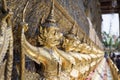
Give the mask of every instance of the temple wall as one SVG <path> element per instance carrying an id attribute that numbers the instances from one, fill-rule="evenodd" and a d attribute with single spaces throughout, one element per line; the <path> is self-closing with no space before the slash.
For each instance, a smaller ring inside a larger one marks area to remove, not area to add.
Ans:
<path id="1" fill-rule="evenodd" d="M 77 32 L 78 36 L 82 39 L 84 35 L 85 35 L 89 36 L 91 32 L 90 31 L 90 26 L 87 17 L 89 17 L 92 24 L 92 28 L 95 29 L 96 33 L 95 36 L 99 35 L 97 36 L 100 38 L 96 41 L 94 40 L 92 41 L 96 44 L 98 44 L 99 43 L 95 43 L 100 39 L 101 41 L 101 19 L 102 21 L 100 14 L 101 16 L 100 11 L 99 4 L 98 0 L 92 1 L 94 0 L 73 0 L 55 0 L 55 15 L 58 26 L 59 27 L 60 27 L 61 32 L 63 32 L 65 34 L 69 31 L 74 24 L 75 24 L 75 29 L 79 30 Z M 32 44 L 35 45 L 35 40 L 31 40 L 34 39 L 35 39 L 35 35 L 37 35 L 37 31 L 38 27 L 40 24 L 40 19 L 41 21 L 42 19 L 41 24 L 45 22 L 45 18 L 46 19 L 48 15 L 50 10 L 51 2 L 50 0 L 29 0 L 29 3 L 27 9 L 25 13 L 25 20 L 28 24 L 29 25 L 29 29 L 26 34 L 27 37 Z M 22 13 L 25 5 L 28 0 L 8 0 L 9 7 L 14 11 L 14 12 L 13 28 L 15 36 L 18 28 L 18 22 L 19 24 L 22 20 Z"/>
<path id="2" fill-rule="evenodd" d="M 82 0 L 74 0 L 76 1 L 70 0 L 61 0 L 63 1 L 59 0 L 58 1 L 68 12 L 72 17 L 78 24 L 81 28 L 81 29 L 85 31 L 86 34 L 89 34 L 89 25 L 87 19 L 86 14 L 84 10 L 85 10 L 84 4 Z"/>
<path id="3" fill-rule="evenodd" d="M 13 54 L 14 59 L 12 59 L 10 55 L 10 57 L 8 57 L 8 62 L 10 59 L 14 60 L 13 65 L 13 75 L 12 80 L 16 80 L 20 76 L 21 80 L 25 79 L 36 80 L 40 79 L 55 80 L 76 80 L 80 79 L 81 80 L 85 80 L 90 72 L 90 71 L 95 70 L 94 69 L 104 57 L 103 58 L 104 53 L 102 43 L 101 45 L 100 37 L 98 34 L 100 30 L 100 23 L 101 23 L 99 10 L 95 10 L 100 7 L 95 5 L 97 2 L 97 0 L 93 1 L 94 0 L 53 0 L 55 1 L 49 0 L 7 0 L 8 6 L 13 12 L 13 15 L 12 20 L 9 21 L 10 17 L 9 19 L 2 20 L 7 23 L 6 24 L 12 21 L 11 34 L 13 38 L 13 45 L 11 41 L 11 46 L 9 47 L 13 49 L 14 50 L 8 52 L 13 52 L 14 56 Z M 12 66 L 8 64 L 8 68 Z M 9 23 L 6 27 L 10 26 Z M 29 4 L 26 6 L 27 2 Z M 8 37 L 8 35 L 5 36 Z M 9 68 L 8 71 L 10 71 Z M 6 10 L 5 13 L 7 12 Z M 9 41 L 4 41 L 7 42 Z"/>

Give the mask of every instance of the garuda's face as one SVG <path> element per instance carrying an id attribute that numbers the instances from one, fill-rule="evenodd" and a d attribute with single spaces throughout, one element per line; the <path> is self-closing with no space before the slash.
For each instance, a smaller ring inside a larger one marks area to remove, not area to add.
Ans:
<path id="1" fill-rule="evenodd" d="M 50 27 L 46 29 L 48 30 L 47 31 L 51 33 L 49 34 L 56 34 L 54 33 L 58 32 L 58 28 L 54 27 Z"/>

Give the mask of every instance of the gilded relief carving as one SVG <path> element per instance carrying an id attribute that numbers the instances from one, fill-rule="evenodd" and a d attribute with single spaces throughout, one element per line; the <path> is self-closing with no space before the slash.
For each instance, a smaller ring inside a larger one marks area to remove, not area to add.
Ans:
<path id="1" fill-rule="evenodd" d="M 0 76 L 1 76 L 0 80 L 11 80 L 12 68 L 12 64 L 13 66 L 12 62 L 13 64 L 13 44 L 12 31 L 11 18 L 13 13 L 11 12 L 13 11 L 9 11 L 11 10 L 7 8 L 7 5 L 6 0 L 2 0 L 1 3 L 2 4 L 1 9 L 1 13 L 0 17 L 1 15 L 0 28 L 0 69 L 1 73 Z M 7 58 L 4 57 L 7 56 Z"/>
<path id="2" fill-rule="evenodd" d="M 43 25 L 44 26 L 40 26 L 39 29 L 39 33 L 40 31 L 38 38 L 39 43 L 42 45 L 52 48 L 58 45 L 59 45 L 61 37 L 62 37 L 62 33 L 59 32 L 59 29 L 56 24 L 56 20 L 54 18 L 54 8 L 53 4 L 54 6 L 54 2 L 52 5 L 50 14 L 49 14 L 47 19 Z"/>
<path id="3" fill-rule="evenodd" d="M 43 73 L 42 73 L 45 77 L 46 79 L 51 80 L 56 78 L 59 70 L 57 68 L 57 64 L 58 66 L 60 59 L 59 61 L 59 57 L 57 53 L 52 49 L 56 48 L 54 47 L 60 43 L 58 41 L 61 37 L 63 35 L 56 32 L 58 29 L 55 25 L 55 20 L 53 19 L 54 15 L 54 10 L 53 12 L 54 6 L 54 2 L 51 8 L 51 11 L 47 19 L 48 23 L 47 21 L 44 25 L 46 26 L 44 27 L 40 27 L 40 35 L 38 36 L 38 40 L 40 43 L 40 45 L 44 45 L 46 47 L 35 47 L 33 46 L 28 42 L 27 41 L 24 34 L 24 29 L 25 29 L 24 27 L 26 27 L 25 24 L 27 23 L 21 24 L 20 28 L 21 27 L 23 27 L 23 28 L 21 34 L 22 34 L 21 37 L 21 43 L 22 41 L 21 48 L 22 50 L 21 61 L 22 59 L 21 64 L 21 70 L 22 70 L 20 74 L 21 74 L 21 80 L 22 80 L 26 77 L 24 76 L 25 66 L 25 61 L 24 57 L 25 59 L 24 55 L 26 55 L 31 59 L 39 64 L 42 63 L 44 65 L 45 69 Z M 55 40 L 55 45 L 54 43 Z"/>
<path id="4" fill-rule="evenodd" d="M 80 50 L 80 45 L 81 43 L 77 35 L 77 30 L 76 32 L 75 27 L 74 25 L 66 36 L 65 34 L 65 36 L 62 47 L 66 50 L 64 51 L 71 52 L 69 51 L 74 51 L 79 52 Z"/>
<path id="5" fill-rule="evenodd" d="M 59 68 L 57 68 L 61 66 L 56 67 L 58 66 L 56 65 L 61 65 L 62 70 L 66 72 L 63 72 L 67 75 L 70 72 L 72 65 L 76 65 L 75 64 L 74 58 L 65 52 L 56 48 L 56 45 L 60 44 L 59 43 L 59 39 L 62 38 L 62 33 L 60 33 L 57 31 L 59 28 L 55 26 L 55 21 L 53 17 L 54 17 L 53 9 L 54 7 L 52 4 L 52 8 L 50 14 L 47 19 L 48 22 L 45 23 L 43 27 L 40 27 L 40 35 L 38 36 L 38 40 L 40 43 L 40 44 L 45 46 L 44 48 L 40 47 L 35 47 L 29 44 L 26 40 L 23 31 L 21 36 L 22 40 L 22 49 L 23 53 L 24 53 L 30 58 L 35 61 L 39 64 L 40 62 L 44 64 L 45 68 L 45 72 L 42 74 L 46 73 L 45 78 L 49 80 L 54 79 L 56 79 L 58 73 L 60 73 L 62 72 L 59 72 Z M 21 79 L 25 78 L 24 77 L 23 75 L 22 77 L 24 70 L 24 69 L 21 65 L 21 70 L 23 70 L 22 74 L 21 75 Z M 22 63 L 20 64 L 24 66 L 24 63 Z M 25 57 L 21 57 L 22 60 Z M 21 25 L 23 28 L 24 26 L 23 24 L 23 26 Z M 59 61 L 62 60 L 62 62 Z M 24 32 L 24 27 L 23 29 Z"/>
<path id="6" fill-rule="evenodd" d="M 14 46 L 14 53 L 15 53 L 19 54 L 20 58 L 20 59 L 15 66 L 17 69 L 18 78 L 16 79 L 25 80 L 55 80 L 84 80 L 90 72 L 91 68 L 90 66 L 91 62 L 95 62 L 92 66 L 92 68 L 96 66 L 97 62 L 95 61 L 102 57 L 101 55 L 96 57 L 89 54 L 93 54 L 96 55 L 97 53 L 101 53 L 103 52 L 94 46 L 96 45 L 90 45 L 91 42 L 84 32 L 80 30 L 79 26 L 76 21 L 74 21 L 64 8 L 60 5 L 58 3 L 56 0 L 52 0 L 45 3 L 45 1 L 41 0 L 32 0 L 30 1 L 26 1 L 26 4 L 21 4 L 22 6 L 24 5 L 24 8 L 20 9 L 16 9 L 15 13 L 18 13 L 17 15 L 12 15 L 14 16 L 13 23 L 17 23 L 12 25 L 11 24 L 11 20 L 12 14 L 11 10 L 7 10 L 6 5 L 4 3 L 3 8 L 3 11 L 5 11 L 1 19 L 0 34 L 0 63 L 1 63 L 0 67 L 0 71 L 2 71 L 2 73 L 0 73 L 0 77 L 4 80 L 11 80 L 12 65 L 13 65 L 12 61 L 13 57 L 13 42 L 12 27 L 10 26 L 14 26 L 13 28 L 17 27 L 17 31 L 13 30 L 15 43 Z M 30 61 L 33 61 L 33 64 L 38 66 L 36 67 L 35 65 L 35 70 L 32 71 L 27 68 L 27 59 L 28 57 Z M 36 34 L 37 35 L 37 40 L 30 36 L 32 35 L 32 37 L 34 33 L 36 38 Z M 7 59 L 3 60 L 5 56 L 7 52 Z M 35 34 L 35 30 L 36 28 L 38 32 L 39 33 Z M 87 17 L 81 16 L 85 18 L 83 20 L 86 24 L 85 19 Z M 14 9 L 17 7 L 13 5 L 12 8 Z M 1 75 L 6 71 L 5 76 Z M 18 4 L 22 3 L 22 0 L 20 0 Z M 35 4 L 33 6 L 29 5 L 31 3 Z M 23 9 L 23 14 L 19 13 L 21 10 L 21 13 Z M 41 18 L 40 24 L 39 22 L 39 18 Z M 35 44 L 32 40 L 36 40 Z M 30 9 L 27 8 L 30 7 L 34 7 Z M 16 2 L 14 1 L 13 0 L 12 4 Z M 39 17 L 34 16 L 37 14 Z M 31 18 L 31 15 L 35 15 L 33 16 Z M 34 26 L 39 26 L 38 28 Z M 8 66 L 5 68 L 6 64 Z M 5 3 L 5 1 L 5 0 L 2 1 Z M 34 18 L 34 20 L 30 20 Z M 26 35 L 30 34 L 29 36 Z M 35 12 L 33 11 L 36 10 Z"/>

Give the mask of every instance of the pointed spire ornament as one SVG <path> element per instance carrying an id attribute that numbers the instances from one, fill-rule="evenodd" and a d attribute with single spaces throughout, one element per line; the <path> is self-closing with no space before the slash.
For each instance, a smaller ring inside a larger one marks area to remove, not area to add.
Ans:
<path id="1" fill-rule="evenodd" d="M 45 27 L 57 27 L 55 18 L 54 11 L 54 0 L 52 0 L 52 2 L 50 12 L 44 24 L 42 25 Z"/>

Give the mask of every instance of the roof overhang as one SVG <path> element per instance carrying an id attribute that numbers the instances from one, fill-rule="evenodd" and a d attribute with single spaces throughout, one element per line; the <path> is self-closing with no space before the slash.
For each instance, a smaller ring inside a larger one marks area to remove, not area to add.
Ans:
<path id="1" fill-rule="evenodd" d="M 112 5 L 115 0 L 100 0 L 100 4 L 101 12 L 102 14 L 115 13 L 120 13 L 120 0 L 116 0 L 117 4 L 117 5 L 114 6 Z"/>

